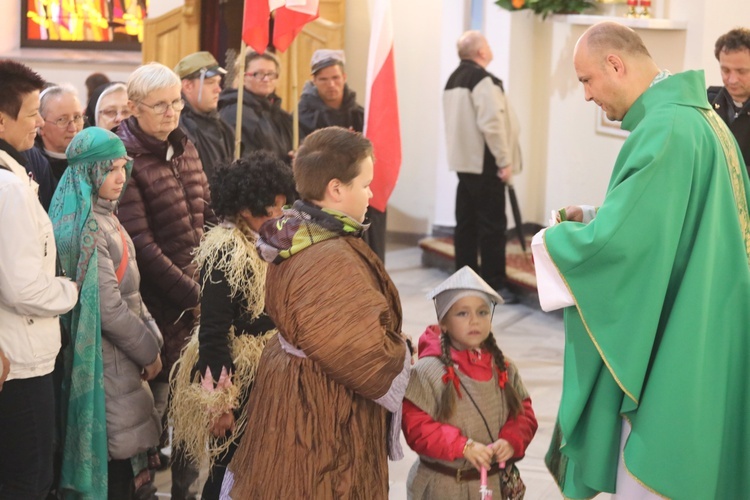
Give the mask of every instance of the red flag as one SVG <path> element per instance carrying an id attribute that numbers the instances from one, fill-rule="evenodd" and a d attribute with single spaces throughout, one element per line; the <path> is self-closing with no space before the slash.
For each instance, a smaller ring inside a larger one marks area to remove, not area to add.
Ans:
<path id="1" fill-rule="evenodd" d="M 273 44 L 276 49 L 282 52 L 286 51 L 296 37 L 302 30 L 306 24 L 314 20 L 318 17 L 318 8 L 319 0 L 286 0 L 285 5 L 275 10 L 274 32 L 273 37 Z"/>
<path id="2" fill-rule="evenodd" d="M 243 22 L 242 38 L 245 43 L 259 53 L 264 53 L 269 41 L 269 22 L 271 10 L 275 12 L 273 44 L 276 49 L 283 52 L 290 46 L 294 39 L 302 30 L 304 25 L 314 20 L 318 17 L 319 0 L 245 0 Z"/>
<path id="3" fill-rule="evenodd" d="M 245 0 L 242 33 L 242 40 L 250 47 L 258 53 L 264 53 L 269 41 L 269 29 L 270 11 L 269 0 Z"/>
<path id="4" fill-rule="evenodd" d="M 393 26 L 390 0 L 375 0 L 368 61 L 367 80 L 366 114 L 364 134 L 373 144 L 375 163 L 374 179 L 370 186 L 374 196 L 370 201 L 370 206 L 381 212 L 385 211 L 390 196 L 397 182 L 401 164 L 401 139 L 396 86 L 393 41 Z"/>

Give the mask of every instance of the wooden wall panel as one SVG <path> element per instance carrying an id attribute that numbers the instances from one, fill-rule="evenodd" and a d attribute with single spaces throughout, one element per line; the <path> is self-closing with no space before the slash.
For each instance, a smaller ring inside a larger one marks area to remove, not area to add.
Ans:
<path id="1" fill-rule="evenodd" d="M 154 61 L 162 63 L 171 68 L 175 66 L 184 56 L 200 50 L 200 0 L 185 0 L 185 5 L 156 18 L 144 20 L 144 36 L 142 46 L 142 62 L 146 63 Z"/>

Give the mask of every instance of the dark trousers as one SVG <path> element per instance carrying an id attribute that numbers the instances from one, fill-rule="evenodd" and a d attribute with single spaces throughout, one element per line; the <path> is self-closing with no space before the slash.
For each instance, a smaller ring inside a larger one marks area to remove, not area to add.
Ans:
<path id="1" fill-rule="evenodd" d="M 238 446 L 238 442 L 234 442 L 225 453 L 216 460 L 210 471 L 202 492 L 202 500 L 219 500 L 220 496 L 221 488 L 227 467 L 231 461 Z"/>
<path id="2" fill-rule="evenodd" d="M 376 253 L 383 263 L 385 262 L 386 240 L 386 231 L 387 213 L 379 211 L 369 206 L 366 214 L 371 226 L 364 234 L 364 240 L 372 250 Z"/>
<path id="3" fill-rule="evenodd" d="M 235 452 L 239 445 L 242 436 L 239 436 L 237 440 L 228 448 L 226 452 L 215 461 L 209 472 L 209 475 L 203 488 L 201 500 L 219 500 L 223 481 L 227 467 L 231 461 Z M 246 410 L 247 404 L 250 394 L 250 390 L 248 390 L 239 402 L 239 406 L 234 412 L 235 421 L 237 421 Z"/>
<path id="4" fill-rule="evenodd" d="M 108 500 L 132 500 L 134 497 L 134 475 L 130 458 L 129 459 L 110 460 L 108 464 Z"/>
<path id="5" fill-rule="evenodd" d="M 459 184 L 457 190 L 455 211 L 456 225 L 454 236 L 456 270 L 468 265 L 483 278 L 494 289 L 504 288 L 506 281 L 506 238 L 507 220 L 505 210 L 505 185 L 497 176 L 458 173 Z M 481 268 L 477 257 L 481 256 Z"/>
<path id="6" fill-rule="evenodd" d="M 198 466 L 189 461 L 184 455 L 184 452 L 179 447 L 173 447 L 171 454 L 171 462 L 170 466 L 171 474 L 171 496 L 172 500 L 190 500 L 197 497 L 197 486 L 194 484 L 199 476 Z M 167 383 L 151 381 L 149 384 L 154 396 L 156 409 L 161 414 L 164 431 L 162 435 L 162 442 L 159 447 L 165 446 L 168 436 L 167 429 L 168 425 L 167 410 L 171 396 L 171 391 Z"/>
<path id="7" fill-rule="evenodd" d="M 53 440 L 55 424 L 55 399 L 52 374 L 26 379 L 16 379 L 5 382 L 0 393 L 0 500 L 31 500 L 44 499 L 52 484 L 53 476 Z"/>

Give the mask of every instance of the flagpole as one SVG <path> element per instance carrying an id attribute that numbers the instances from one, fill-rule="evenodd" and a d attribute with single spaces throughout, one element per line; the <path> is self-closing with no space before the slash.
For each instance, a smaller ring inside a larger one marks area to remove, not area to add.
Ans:
<path id="1" fill-rule="evenodd" d="M 242 40 L 239 58 L 240 56 L 238 73 L 239 77 L 237 100 L 236 125 L 235 132 L 235 145 L 234 158 L 239 160 L 241 152 L 242 122 L 243 101 L 244 91 L 245 63 L 247 44 Z"/>
<path id="2" fill-rule="evenodd" d="M 290 53 L 290 59 L 291 69 L 290 76 L 292 84 L 291 91 L 291 97 L 293 100 L 293 150 L 296 151 L 299 146 L 299 118 L 298 105 L 299 101 L 298 96 L 298 37 L 296 37 L 292 43 Z"/>

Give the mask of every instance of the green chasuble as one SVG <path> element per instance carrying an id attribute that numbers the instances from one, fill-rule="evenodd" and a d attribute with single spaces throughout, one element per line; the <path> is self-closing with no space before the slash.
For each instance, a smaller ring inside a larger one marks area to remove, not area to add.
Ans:
<path id="1" fill-rule="evenodd" d="M 576 303 L 565 310 L 565 345 L 563 390 L 555 435 L 546 462 L 566 498 L 589 498 L 602 491 L 614 492 L 623 417 L 633 425 L 623 453 L 625 467 L 638 482 L 659 495 L 677 499 L 750 499 L 750 256 L 749 183 L 735 140 L 707 102 L 703 73 L 690 71 L 669 77 L 644 91 L 625 116 L 621 128 L 631 131 L 617 159 L 604 202 L 592 223 L 564 222 L 545 231 L 545 246 Z"/>

